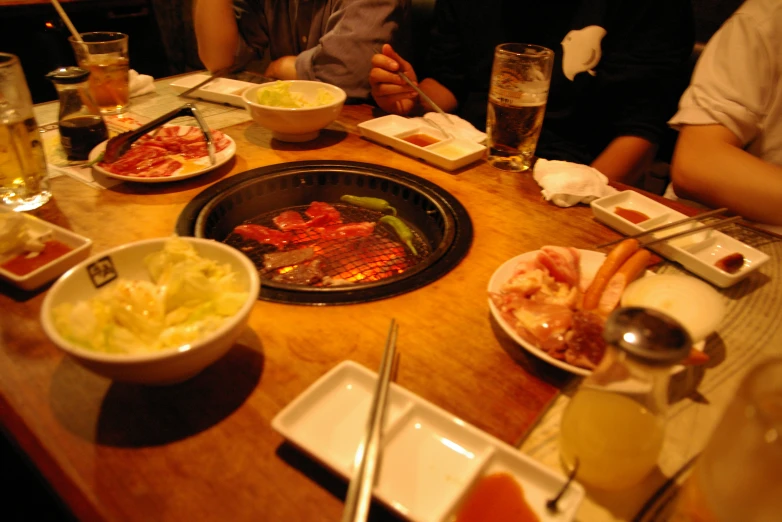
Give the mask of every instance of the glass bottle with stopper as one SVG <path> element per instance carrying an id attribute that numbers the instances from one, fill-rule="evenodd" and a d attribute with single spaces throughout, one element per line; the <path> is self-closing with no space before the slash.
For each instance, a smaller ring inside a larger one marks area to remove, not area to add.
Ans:
<path id="1" fill-rule="evenodd" d="M 691 346 L 691 339 L 687 331 L 676 321 L 664 314 L 650 309 L 633 307 L 616 309 L 608 318 L 603 333 L 607 346 L 605 354 L 595 371 L 584 379 L 563 413 L 560 429 L 560 448 L 562 463 L 569 470 L 578 463 L 578 480 L 588 486 L 606 490 L 615 490 L 629 488 L 643 480 L 657 465 L 657 460 L 663 445 L 669 381 L 672 367 L 686 358 Z"/>
<path id="2" fill-rule="evenodd" d="M 72 66 L 57 69 L 47 74 L 47 78 L 51 80 L 57 89 L 60 104 L 58 121 L 62 148 L 66 151 L 69 160 L 86 160 L 94 147 L 108 138 L 108 131 L 99 109 L 89 93 L 87 81 L 91 72 L 87 70 Z"/>

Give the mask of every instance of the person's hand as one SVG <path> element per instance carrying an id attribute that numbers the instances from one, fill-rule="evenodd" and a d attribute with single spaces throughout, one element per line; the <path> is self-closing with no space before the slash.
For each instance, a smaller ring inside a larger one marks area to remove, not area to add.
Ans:
<path id="1" fill-rule="evenodd" d="M 296 56 L 284 56 L 273 61 L 269 64 L 264 74 L 266 77 L 273 78 L 280 80 L 294 80 L 298 79 L 295 64 Z"/>
<path id="2" fill-rule="evenodd" d="M 401 70 L 412 82 L 417 83 L 417 78 L 411 65 L 397 54 L 389 44 L 384 44 L 381 53 L 374 55 L 371 61 L 372 65 L 369 76 L 372 96 L 380 108 L 389 113 L 403 115 L 410 113 L 419 102 L 418 95 L 397 73 Z"/>

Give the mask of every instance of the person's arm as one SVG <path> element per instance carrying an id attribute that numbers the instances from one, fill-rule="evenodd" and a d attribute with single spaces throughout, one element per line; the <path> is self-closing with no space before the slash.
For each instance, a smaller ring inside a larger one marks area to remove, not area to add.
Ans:
<path id="1" fill-rule="evenodd" d="M 215 71 L 233 65 L 240 38 L 234 13 L 232 0 L 195 0 L 194 9 L 194 23 L 198 46 L 199 58 L 210 71 Z"/>
<path id="2" fill-rule="evenodd" d="M 619 136 L 611 141 L 608 145 L 590 165 L 605 175 L 610 181 L 619 181 L 626 184 L 634 185 L 648 169 L 654 160 L 658 146 L 645 138 L 634 136 Z"/>
<path id="3" fill-rule="evenodd" d="M 281 57 L 273 61 L 268 65 L 264 75 L 270 78 L 273 78 L 281 80 L 299 80 L 296 69 L 296 56 L 289 55 Z"/>
<path id="4" fill-rule="evenodd" d="M 424 113 L 433 109 L 423 103 L 416 91 L 411 87 L 399 76 L 398 72 L 402 71 L 412 82 L 417 82 L 417 77 L 410 63 L 405 60 L 395 52 L 391 45 L 385 44 L 381 52 L 373 56 L 369 79 L 372 95 L 379 107 L 389 113 L 403 115 Z M 457 101 L 453 94 L 445 87 L 434 79 L 426 78 L 417 86 L 446 112 L 454 110 L 457 105 Z"/>
<path id="5" fill-rule="evenodd" d="M 671 172 L 674 189 L 677 195 L 698 201 L 712 207 L 725 207 L 749 219 L 769 224 L 782 225 L 782 167 L 764 161 L 743 150 L 740 139 L 722 124 L 706 125 L 685 125 L 681 128 L 672 160 Z"/>

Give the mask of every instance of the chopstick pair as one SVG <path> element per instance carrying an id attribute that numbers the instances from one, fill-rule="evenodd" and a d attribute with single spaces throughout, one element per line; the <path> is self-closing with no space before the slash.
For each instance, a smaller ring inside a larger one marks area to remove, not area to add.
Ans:
<path id="1" fill-rule="evenodd" d="M 364 522 L 368 516 L 376 472 L 382 429 L 385 417 L 388 390 L 392 375 L 396 351 L 396 343 L 398 328 L 396 321 L 392 318 L 378 375 L 378 379 L 369 413 L 366 431 L 363 439 L 357 450 L 353 476 L 350 482 L 343 513 L 342 522 Z"/>
<path id="2" fill-rule="evenodd" d="M 703 227 L 695 227 L 691 229 L 648 241 L 641 241 L 644 237 L 652 234 L 688 223 L 717 215 L 725 212 L 728 208 L 720 208 L 656 227 L 634 235 L 628 236 L 596 246 L 597 249 L 612 246 L 627 239 L 639 239 L 642 247 L 646 247 L 661 242 L 684 236 L 709 229 L 714 229 L 721 228 L 727 225 L 743 219 L 741 216 L 735 216 L 710 223 L 702 223 Z"/>

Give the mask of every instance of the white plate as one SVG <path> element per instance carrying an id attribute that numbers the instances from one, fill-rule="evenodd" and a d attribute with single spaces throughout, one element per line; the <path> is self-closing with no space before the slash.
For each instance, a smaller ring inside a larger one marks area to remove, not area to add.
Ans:
<path id="1" fill-rule="evenodd" d="M 68 230 L 45 221 L 28 214 L 22 214 L 26 220 L 32 235 L 43 241 L 54 239 L 68 245 L 72 250 L 29 273 L 21 276 L 8 271 L 0 267 L 0 278 L 24 290 L 34 290 L 55 279 L 72 267 L 88 257 L 92 246 L 91 239 L 76 234 Z M 0 256 L 0 263 L 4 263 L 19 254 L 15 252 Z M 12 212 L 9 210 L 0 208 L 0 212 Z"/>
<path id="2" fill-rule="evenodd" d="M 591 370 L 575 366 L 551 356 L 543 350 L 522 338 L 516 331 L 514 327 L 503 318 L 501 313 L 489 297 L 488 301 L 491 313 L 495 319 L 507 334 L 520 345 L 535 356 L 557 367 L 575 374 L 585 376 L 591 374 Z M 488 291 L 492 293 L 499 293 L 502 285 L 512 277 L 518 264 L 523 260 L 531 259 L 541 251 L 537 250 L 522 254 L 510 259 L 501 265 L 494 273 L 489 282 Z M 587 250 L 577 249 L 580 255 L 581 282 L 590 282 L 605 259 L 605 253 Z M 693 348 L 699 351 L 703 351 L 706 342 L 702 341 L 693 345 Z M 675 373 L 683 370 L 685 366 L 677 365 L 671 371 Z M 644 277 L 656 276 L 653 272 L 647 271 Z"/>
<path id="3" fill-rule="evenodd" d="M 513 447 L 468 424 L 398 385 L 391 382 L 380 466 L 374 491 L 375 497 L 401 516 L 413 522 L 445 522 L 451 518 L 460 501 L 478 479 L 485 474 L 502 471 L 510 473 L 522 486 L 526 500 L 541 520 L 562 522 L 572 520 L 584 495 L 584 489 L 577 483 L 571 484 L 560 503 L 561 511 L 555 516 L 546 511 L 545 502 L 559 490 L 565 479 Z M 377 375 L 353 361 L 344 361 L 319 379 L 280 412 L 272 421 L 272 427 L 291 442 L 346 479 L 352 477 L 355 454 L 364 432 Z"/>
<path id="4" fill-rule="evenodd" d="M 146 177 L 126 176 L 113 173 L 102 168 L 97 164 L 93 164 L 93 169 L 108 177 L 120 180 L 141 183 L 159 183 L 177 181 L 197 176 L 218 168 L 230 160 L 236 154 L 236 145 L 234 140 L 226 134 L 223 135 L 231 142 L 226 148 L 216 153 L 215 157 L 216 161 L 215 165 L 210 165 L 208 156 L 194 160 L 189 160 L 190 164 L 195 164 L 195 168 L 191 170 L 185 169 L 191 165 L 186 165 L 169 176 L 153 177 Z M 104 141 L 96 146 L 90 153 L 88 159 L 91 161 L 98 157 L 105 149 L 107 141 Z"/>
<path id="5" fill-rule="evenodd" d="M 467 165 L 482 158 L 486 150 L 485 146 L 475 142 L 459 138 L 449 138 L 432 127 L 422 124 L 418 121 L 395 115 L 388 115 L 361 123 L 358 126 L 361 135 L 380 143 L 449 171 L 454 170 Z M 427 146 L 418 146 L 403 139 L 416 134 L 424 134 L 435 139 L 438 142 Z"/>
<path id="6" fill-rule="evenodd" d="M 742 280 L 768 260 L 768 255 L 718 230 L 706 229 L 702 232 L 698 232 L 669 241 L 653 245 L 648 248 L 669 259 L 677 262 L 691 272 L 721 288 L 726 288 Z M 590 205 L 596 218 L 616 230 L 627 235 L 633 235 L 655 227 L 674 222 L 688 217 L 631 189 L 592 201 Z M 733 253 L 743 254 L 745 261 L 743 267 L 735 273 L 728 273 L 716 267 L 715 263 L 720 259 Z M 650 216 L 648 220 L 636 224 L 616 214 L 617 207 L 638 211 Z M 652 234 L 654 238 L 663 237 L 687 230 L 704 227 L 699 222 L 692 222 L 683 225 Z"/>
<path id="7" fill-rule="evenodd" d="M 247 89 L 258 84 L 225 78 L 217 78 L 199 89 L 188 95 L 189 97 L 198 98 L 209 101 L 226 104 L 244 109 L 245 105 L 242 98 L 242 93 Z M 183 92 L 197 85 L 210 77 L 210 75 L 202 74 L 193 74 L 176 80 L 169 85 L 174 92 L 179 93 Z"/>

